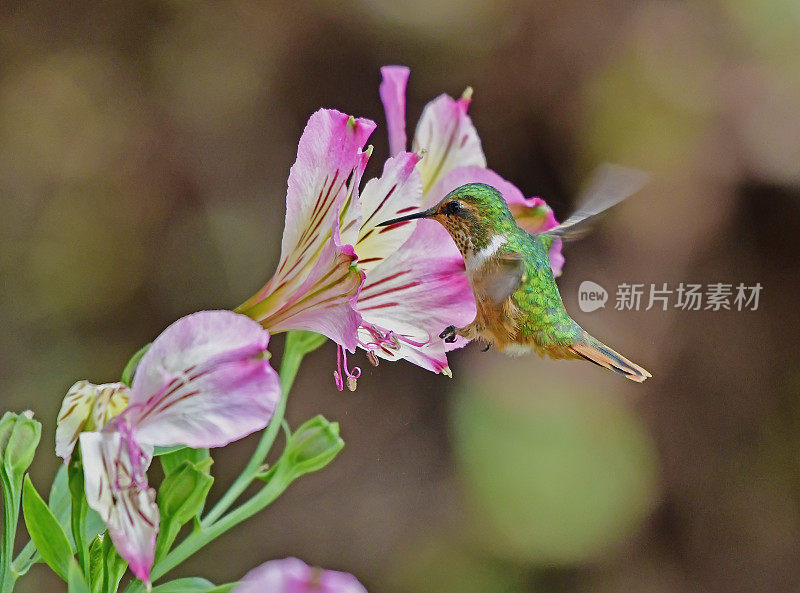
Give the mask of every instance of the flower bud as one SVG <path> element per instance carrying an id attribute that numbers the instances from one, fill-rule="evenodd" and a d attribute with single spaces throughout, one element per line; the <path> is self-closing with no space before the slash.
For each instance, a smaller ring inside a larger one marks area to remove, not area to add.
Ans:
<path id="1" fill-rule="evenodd" d="M 5 450 L 16 422 L 17 415 L 11 412 L 6 412 L 0 420 L 0 462 L 2 460 Z"/>
<path id="2" fill-rule="evenodd" d="M 331 423 L 320 414 L 302 424 L 289 439 L 284 457 L 280 463 L 286 463 L 294 478 L 322 469 L 339 453 L 344 446 L 344 442 L 339 435 L 339 423 Z"/>
<path id="3" fill-rule="evenodd" d="M 41 424 L 33 418 L 33 412 L 27 411 L 20 414 L 6 413 L 0 421 L 0 454 L 8 475 L 13 475 L 21 481 L 22 476 L 31 464 L 41 436 Z"/>
<path id="4" fill-rule="evenodd" d="M 207 467 L 212 462 L 209 457 L 206 462 L 195 464 L 187 460 L 183 462 L 176 470 L 165 477 L 158 492 L 158 505 L 161 513 L 165 520 L 174 521 L 181 525 L 185 524 L 202 511 L 206 499 L 214 479 L 207 471 Z"/>

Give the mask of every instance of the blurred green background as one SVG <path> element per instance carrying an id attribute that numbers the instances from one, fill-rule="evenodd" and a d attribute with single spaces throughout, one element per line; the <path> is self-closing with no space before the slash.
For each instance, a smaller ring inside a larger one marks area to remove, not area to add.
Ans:
<path id="1" fill-rule="evenodd" d="M 318 412 L 340 422 L 347 447 L 327 470 L 298 482 L 269 511 L 230 533 L 176 571 L 227 582 L 264 560 L 288 555 L 357 574 L 372 593 L 777 592 L 800 589 L 800 357 L 795 339 L 800 285 L 798 255 L 800 180 L 800 5 L 795 0 L 678 2 L 431 0 L 290 3 L 228 2 L 9 2 L 0 3 L 0 398 L 3 409 L 33 409 L 46 427 L 33 482 L 48 484 L 58 464 L 50 449 L 59 402 L 74 380 L 114 381 L 130 355 L 179 316 L 199 309 L 235 307 L 269 279 L 278 258 L 288 171 L 306 118 L 319 106 L 333 107 L 380 122 L 368 175 L 377 175 L 388 150 L 378 90 L 380 65 L 400 62 L 412 68 L 408 99 L 410 126 L 433 96 L 475 88 L 471 110 L 490 166 L 529 194 L 543 196 L 563 219 L 581 182 L 598 162 L 612 161 L 649 170 L 653 180 L 641 194 L 612 211 L 585 240 L 565 247 L 564 301 L 581 325 L 654 373 L 641 387 L 587 364 L 506 358 L 471 347 L 452 356 L 452 381 L 401 362 L 373 368 L 358 354 L 364 373 L 357 392 L 339 394 L 332 384 L 335 350 L 330 343 L 306 360 L 289 404 L 289 420 L 296 424 Z M 620 283 L 762 283 L 758 311 L 615 311 L 614 288 Z M 217 455 L 217 497 L 254 443 L 247 439 Z M 588 278 L 610 290 L 607 307 L 586 315 L 577 307 L 577 287 Z M 21 592 L 57 590 L 60 584 L 40 566 L 18 585 Z M 278 361 L 283 338 L 275 337 L 273 350 Z"/>

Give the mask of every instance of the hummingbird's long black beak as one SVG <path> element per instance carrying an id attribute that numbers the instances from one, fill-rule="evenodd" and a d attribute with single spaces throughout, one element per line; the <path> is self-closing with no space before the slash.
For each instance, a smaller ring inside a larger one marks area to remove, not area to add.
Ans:
<path id="1" fill-rule="evenodd" d="M 379 223 L 375 226 L 386 226 L 401 222 L 417 219 L 430 217 L 434 214 L 435 210 L 432 208 L 424 211 L 414 213 L 393 219 Z"/>

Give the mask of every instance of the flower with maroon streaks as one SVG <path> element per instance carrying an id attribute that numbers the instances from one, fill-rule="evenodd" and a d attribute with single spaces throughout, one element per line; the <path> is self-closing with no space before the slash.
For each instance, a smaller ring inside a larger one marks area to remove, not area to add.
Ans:
<path id="1" fill-rule="evenodd" d="M 148 486 L 146 472 L 156 446 L 220 447 L 266 427 L 278 403 L 280 388 L 277 373 L 269 366 L 267 348 L 270 335 L 253 320 L 229 311 L 204 311 L 181 318 L 166 329 L 153 343 L 140 362 L 128 395 L 128 407 L 99 431 L 82 433 L 79 439 L 85 478 L 85 491 L 88 503 L 104 520 L 115 547 L 137 577 L 147 582 L 154 559 L 156 537 L 159 529 L 159 512 L 153 489 Z"/>

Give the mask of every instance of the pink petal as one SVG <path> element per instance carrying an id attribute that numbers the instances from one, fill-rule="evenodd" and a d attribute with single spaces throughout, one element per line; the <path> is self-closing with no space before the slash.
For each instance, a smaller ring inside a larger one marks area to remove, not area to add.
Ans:
<path id="1" fill-rule="evenodd" d="M 385 111 L 390 151 L 390 155 L 393 156 L 406 149 L 407 142 L 405 113 L 406 103 L 406 88 L 410 70 L 404 66 L 385 66 L 381 68 L 382 81 L 379 88 L 380 95 Z"/>
<path id="2" fill-rule="evenodd" d="M 486 161 L 477 132 L 467 112 L 470 100 L 467 95 L 456 101 L 447 95 L 441 95 L 426 106 L 418 123 L 412 146 L 412 152 L 424 151 L 423 158 L 419 165 L 425 194 L 435 185 L 437 181 L 454 169 L 470 166 L 485 167 Z"/>
<path id="3" fill-rule="evenodd" d="M 483 183 L 494 187 L 500 191 L 508 205 L 518 225 L 525 230 L 532 234 L 537 234 L 559 225 L 552 210 L 540 197 L 525 198 L 519 189 L 492 170 L 478 167 L 464 167 L 452 171 L 441 178 L 426 196 L 424 206 L 428 207 L 438 202 L 454 189 L 468 183 Z M 551 267 L 555 276 L 560 275 L 564 263 L 564 259 L 561 249 L 562 240 L 556 238 L 550 248 L 550 257 Z"/>
<path id="4" fill-rule="evenodd" d="M 309 566 L 300 560 L 295 558 L 268 561 L 247 573 L 237 586 L 233 588 L 232 593 L 368 593 L 352 574 L 337 571 L 327 570 Z"/>
<path id="5" fill-rule="evenodd" d="M 338 111 L 322 109 L 316 112 L 310 118 L 299 143 L 296 163 L 291 168 L 288 184 L 286 222 L 282 241 L 281 264 L 288 261 L 302 269 L 303 263 L 311 259 L 327 238 L 347 190 L 346 184 L 351 173 L 361 160 L 361 151 L 375 127 L 375 123 L 366 119 L 354 119 Z M 278 277 L 283 278 L 291 274 L 279 265 Z"/>
<path id="6" fill-rule="evenodd" d="M 359 267 L 367 273 L 402 246 L 412 234 L 415 225 L 409 223 L 401 223 L 385 227 L 376 227 L 379 223 L 420 209 L 422 198 L 422 187 L 420 175 L 415 166 L 421 158 L 415 153 L 402 152 L 396 156 L 387 160 L 381 177 L 368 182 L 360 196 L 361 224 L 355 246 Z"/>
<path id="7" fill-rule="evenodd" d="M 353 246 L 358 239 L 362 218 L 361 195 L 360 197 L 359 189 L 366 166 L 371 155 L 371 147 L 366 151 L 360 153 L 360 159 L 354 170 L 349 184 L 348 195 L 341 208 L 340 213 L 338 229 L 339 235 L 339 244 Z"/>
<path id="8" fill-rule="evenodd" d="M 136 429 L 138 442 L 158 446 L 186 445 L 194 448 L 219 447 L 265 427 L 271 418 L 278 400 L 280 388 L 277 373 L 269 366 L 267 350 L 269 335 L 259 324 L 244 316 L 228 311 L 204 311 L 181 318 L 166 329 L 154 342 L 140 362 L 134 378 L 129 406 L 124 416 Z"/>
<path id="9" fill-rule="evenodd" d="M 446 230 L 434 221 L 418 221 L 415 232 L 402 248 L 386 259 L 368 275 L 358 302 L 358 309 L 362 316 L 364 328 L 360 331 L 362 344 L 368 344 L 369 335 L 368 328 L 373 327 L 392 331 L 396 336 L 399 349 L 384 346 L 375 350 L 375 354 L 390 360 L 401 358 L 435 372 L 448 372 L 444 341 L 437 335 L 449 325 L 465 326 L 474 319 L 476 312 L 474 299 L 464 269 L 463 259 Z"/>
<path id="10" fill-rule="evenodd" d="M 147 583 L 154 560 L 156 539 L 159 529 L 159 515 L 155 491 L 147 485 L 144 470 L 151 456 L 135 447 L 131 448 L 124 443 L 123 436 L 118 432 L 91 432 L 80 434 L 80 444 L 85 480 L 85 493 L 89 506 L 97 512 L 105 523 L 117 551 L 128 564 L 132 572 L 141 580 Z M 132 454 L 138 457 L 134 460 Z"/>
<path id="11" fill-rule="evenodd" d="M 355 342 L 354 332 L 343 337 L 339 328 L 352 326 L 353 312 L 346 310 L 361 281 L 356 269 L 343 276 L 355 255 L 333 234 L 348 194 L 355 196 L 357 180 L 347 186 L 352 174 L 360 177 L 369 155 L 361 150 L 376 125 L 369 120 L 352 118 L 335 110 L 319 110 L 311 116 L 299 144 L 297 159 L 290 172 L 287 196 L 287 210 L 280 262 L 274 276 L 259 292 L 236 310 L 257 320 L 272 331 L 291 329 L 313 329 L 348 347 Z M 307 322 L 320 319 L 322 314 L 306 311 L 308 303 L 321 298 L 328 308 L 324 315 L 339 314 L 344 317 L 321 326 L 309 327 Z M 299 315 L 286 304 L 297 304 L 306 315 Z M 324 280 L 329 277 L 340 279 L 338 284 L 329 286 Z M 325 295 L 316 294 L 322 281 Z"/>
<path id="12" fill-rule="evenodd" d="M 516 204 L 525 204 L 526 201 L 521 191 L 514 185 L 492 170 L 483 167 L 470 166 L 455 169 L 440 177 L 438 181 L 425 196 L 424 207 L 429 207 L 439 202 L 451 191 L 463 185 L 470 183 L 484 183 L 497 189 L 509 205 Z"/>

